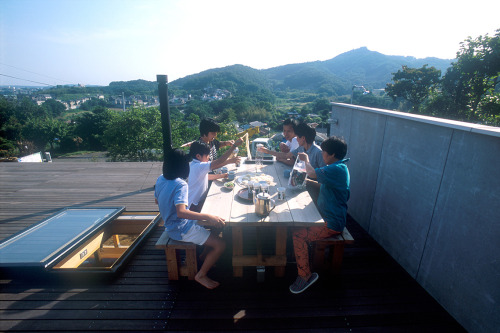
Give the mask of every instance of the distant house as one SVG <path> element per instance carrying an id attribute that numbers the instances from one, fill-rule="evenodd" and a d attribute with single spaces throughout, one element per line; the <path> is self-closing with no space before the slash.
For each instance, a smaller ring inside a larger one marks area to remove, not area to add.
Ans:
<path id="1" fill-rule="evenodd" d="M 291 118 L 297 118 L 299 117 L 299 113 L 295 111 L 291 111 L 287 113 L 288 117 Z"/>
<path id="2" fill-rule="evenodd" d="M 260 127 L 268 124 L 264 123 L 263 123 L 259 121 L 254 121 L 249 123 L 251 126 L 252 127 Z"/>
<path id="3" fill-rule="evenodd" d="M 32 96 L 32 100 L 38 105 L 40 105 L 42 104 L 49 99 L 52 99 L 52 96 L 49 94 L 39 94 L 41 95 L 37 95 L 33 97 Z"/>

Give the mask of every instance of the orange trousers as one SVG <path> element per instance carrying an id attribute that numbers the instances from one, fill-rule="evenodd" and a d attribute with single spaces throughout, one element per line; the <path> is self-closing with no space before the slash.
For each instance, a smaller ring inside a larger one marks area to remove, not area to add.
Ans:
<path id="1" fill-rule="evenodd" d="M 308 246 L 309 242 L 331 237 L 336 234 L 340 234 L 340 232 L 330 229 L 325 225 L 298 229 L 293 234 L 293 239 L 294 251 L 297 264 L 298 274 L 300 277 L 305 278 L 310 276 L 311 272 L 309 260 L 309 251 Z"/>

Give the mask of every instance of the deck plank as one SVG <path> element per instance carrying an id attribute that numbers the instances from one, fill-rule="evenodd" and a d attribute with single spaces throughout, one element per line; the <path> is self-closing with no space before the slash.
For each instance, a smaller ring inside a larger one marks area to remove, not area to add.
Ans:
<path id="1" fill-rule="evenodd" d="M 153 247 L 162 232 L 161 227 L 157 227 L 134 255 L 123 271 L 111 282 L 56 284 L 0 278 L 0 331 L 91 332 L 109 331 L 128 332 L 161 331 L 177 332 L 196 331 L 211 332 L 245 330 L 249 332 L 271 331 L 276 332 L 305 331 L 309 332 L 340 331 L 400 332 L 443 331 L 462 332 L 463 328 L 430 296 L 354 221 L 349 218 L 348 227 L 355 241 L 345 247 L 342 271 L 334 277 L 321 272 L 318 282 L 301 295 L 292 295 L 287 288 L 297 275 L 291 252 L 284 278 L 276 278 L 271 269 L 266 270 L 266 282 L 257 282 L 255 269 L 245 268 L 242 278 L 233 278 L 231 263 L 231 237 L 227 237 L 228 248 L 210 274 L 222 284 L 217 290 L 208 290 L 187 279 L 168 281 L 164 252 Z M 93 207 L 125 206 L 128 211 L 157 211 L 153 195 L 154 182 L 161 172 L 161 163 L 130 163 L 58 162 L 49 163 L 0 163 L 0 239 L 8 237 L 66 207 L 84 206 Z M 225 234 L 230 235 L 231 228 L 226 228 Z M 287 242 L 290 253 L 291 242 Z"/>

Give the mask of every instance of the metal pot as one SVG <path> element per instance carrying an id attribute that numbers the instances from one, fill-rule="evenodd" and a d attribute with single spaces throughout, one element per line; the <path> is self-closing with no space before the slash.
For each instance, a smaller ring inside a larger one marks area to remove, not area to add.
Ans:
<path id="1" fill-rule="evenodd" d="M 255 211 L 256 214 L 263 217 L 268 216 L 271 211 L 275 208 L 275 203 L 268 193 L 260 193 L 254 197 L 254 201 Z"/>

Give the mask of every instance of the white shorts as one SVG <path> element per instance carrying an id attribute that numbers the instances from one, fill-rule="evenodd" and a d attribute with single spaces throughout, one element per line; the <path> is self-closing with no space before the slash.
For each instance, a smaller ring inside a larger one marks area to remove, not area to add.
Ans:
<path id="1" fill-rule="evenodd" d="M 190 242 L 198 245 L 202 245 L 206 242 L 210 235 L 210 231 L 201 226 L 197 224 L 194 224 L 185 234 L 181 234 L 182 239 L 181 240 L 185 242 Z"/>

